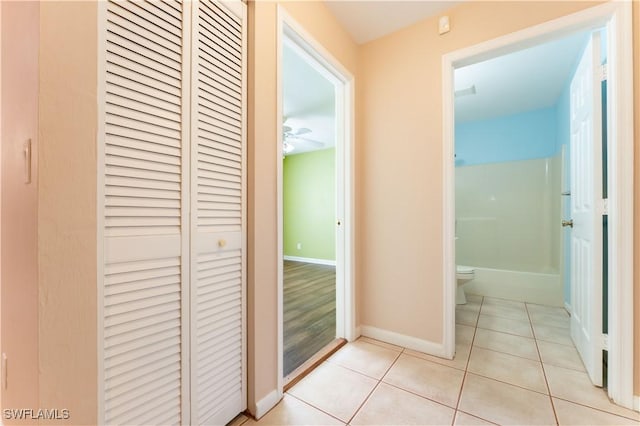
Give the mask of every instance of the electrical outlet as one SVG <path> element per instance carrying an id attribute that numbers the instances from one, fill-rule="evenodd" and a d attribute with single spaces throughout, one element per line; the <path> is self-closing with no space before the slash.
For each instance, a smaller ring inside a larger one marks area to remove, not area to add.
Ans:
<path id="1" fill-rule="evenodd" d="M 298 241 L 296 248 L 298 249 L 296 250 L 301 250 L 302 248 L 302 244 L 299 242 Z"/>

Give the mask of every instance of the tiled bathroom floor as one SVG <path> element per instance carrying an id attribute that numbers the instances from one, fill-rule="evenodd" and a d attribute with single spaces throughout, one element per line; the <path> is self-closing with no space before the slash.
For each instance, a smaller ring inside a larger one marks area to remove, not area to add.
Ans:
<path id="1" fill-rule="evenodd" d="M 491 423 L 509 425 L 639 425 L 640 414 L 611 404 L 603 390 L 592 386 L 569 336 L 569 317 L 563 309 L 470 295 L 467 305 L 458 305 L 456 312 L 456 356 L 454 360 L 446 360 L 363 337 L 345 346 L 285 394 L 283 400 L 257 423 L 261 425 L 395 425 L 408 424 L 431 425 L 479 425 Z M 256 424 L 254 420 L 241 416 L 232 423 L 239 426 Z"/>

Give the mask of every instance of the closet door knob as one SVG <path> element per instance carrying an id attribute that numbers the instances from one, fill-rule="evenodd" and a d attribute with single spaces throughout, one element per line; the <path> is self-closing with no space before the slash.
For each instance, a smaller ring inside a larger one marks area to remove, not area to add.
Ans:
<path id="1" fill-rule="evenodd" d="M 223 248 L 225 247 L 227 243 L 225 239 L 220 239 L 219 241 L 218 239 L 218 244 L 219 248 Z"/>

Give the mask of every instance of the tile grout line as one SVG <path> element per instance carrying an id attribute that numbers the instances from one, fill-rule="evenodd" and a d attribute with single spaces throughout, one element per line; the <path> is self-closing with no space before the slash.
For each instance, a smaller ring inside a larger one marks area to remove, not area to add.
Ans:
<path id="1" fill-rule="evenodd" d="M 556 425 L 560 425 L 559 421 L 549 384 L 543 360 L 540 351 L 535 331 L 529 310 L 528 306 L 525 302 L 525 307 L 534 339 L 535 344 L 537 352 L 539 357 L 545 383 L 547 388 L 548 394 L 556 424 Z"/>
<path id="2" fill-rule="evenodd" d="M 404 346 L 400 352 L 399 352 L 394 360 L 384 373 L 378 380 L 376 384 L 366 397 L 358 407 L 350 418 L 346 423 L 348 426 L 358 414 L 369 400 L 375 391 L 380 385 L 382 382 L 382 380 L 395 364 L 405 350 Z M 370 376 L 365 376 L 368 377 Z"/>
<path id="3" fill-rule="evenodd" d="M 442 406 L 450 409 L 455 411 L 455 407 L 442 402 L 420 394 L 413 391 L 394 384 L 382 381 L 382 383 L 388 386 L 401 391 L 412 395 L 417 397 Z"/>
<path id="4" fill-rule="evenodd" d="M 469 353 L 466 364 L 465 363 L 464 373 L 457 400 L 455 408 L 454 415 L 452 419 L 452 426 L 453 426 L 458 415 L 459 408 L 462 394 L 464 386 L 468 373 L 468 369 L 473 349 L 479 321 L 482 310 L 482 307 L 484 303 L 484 297 L 483 295 L 480 304 L 480 308 L 477 315 L 475 324 L 473 334 L 470 345 Z"/>
<path id="5" fill-rule="evenodd" d="M 345 423 L 343 420 L 328 412 L 321 408 L 317 407 L 314 405 L 294 395 L 287 392 L 286 394 L 291 397 L 306 405 L 327 415 L 339 421 L 340 423 L 347 424 L 348 422 Z M 282 401 L 278 402 L 281 403 Z"/>
<path id="6" fill-rule="evenodd" d="M 630 420 L 634 421 L 638 421 L 638 419 L 630 417 L 624 414 L 615 413 L 604 409 L 588 405 L 584 403 L 573 401 L 566 398 L 560 397 L 555 397 L 556 399 L 576 405 L 587 408 L 607 414 L 612 416 L 619 417 Z"/>

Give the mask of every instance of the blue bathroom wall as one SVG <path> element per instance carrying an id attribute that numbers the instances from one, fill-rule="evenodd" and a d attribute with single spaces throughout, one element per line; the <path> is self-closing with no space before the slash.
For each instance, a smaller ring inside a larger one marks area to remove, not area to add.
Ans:
<path id="1" fill-rule="evenodd" d="M 463 166 L 545 158 L 554 156 L 558 153 L 556 115 L 556 106 L 551 107 L 492 119 L 457 123 L 455 127 L 455 138 L 456 166 Z"/>

